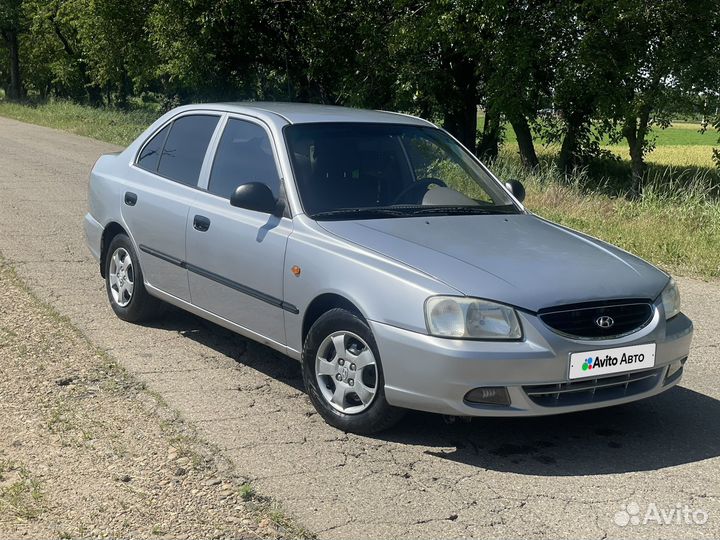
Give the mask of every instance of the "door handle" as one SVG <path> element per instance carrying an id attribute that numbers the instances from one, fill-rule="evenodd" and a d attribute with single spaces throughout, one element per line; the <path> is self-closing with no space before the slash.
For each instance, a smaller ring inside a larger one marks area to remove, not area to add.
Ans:
<path id="1" fill-rule="evenodd" d="M 131 192 L 125 192 L 124 197 L 124 201 L 126 205 L 130 206 L 134 206 L 137 202 L 137 196 L 135 193 Z"/>
<path id="2" fill-rule="evenodd" d="M 199 215 L 195 215 L 193 222 L 193 228 L 201 232 L 207 232 L 210 227 L 210 219 L 204 216 Z"/>

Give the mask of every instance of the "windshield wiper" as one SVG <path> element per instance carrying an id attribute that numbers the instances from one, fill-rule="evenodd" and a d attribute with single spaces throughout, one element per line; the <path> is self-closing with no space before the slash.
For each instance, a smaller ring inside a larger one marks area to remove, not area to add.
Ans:
<path id="1" fill-rule="evenodd" d="M 377 208 L 356 208 L 340 209 L 315 213 L 309 216 L 316 220 L 349 218 L 352 219 L 366 219 L 390 217 L 401 217 L 408 216 L 408 212 L 379 207 Z"/>
<path id="2" fill-rule="evenodd" d="M 413 214 L 419 215 L 426 214 L 489 214 L 493 213 L 492 209 L 490 208 L 479 206 L 426 206 L 414 209 Z"/>
<path id="3" fill-rule="evenodd" d="M 459 205 L 457 206 L 426 206 L 414 208 L 413 215 L 437 214 L 460 215 L 467 215 L 480 214 L 484 215 L 499 214 L 507 214 L 516 213 L 515 207 L 501 206 L 479 206 Z"/>
<path id="4" fill-rule="evenodd" d="M 513 206 L 484 206 L 480 205 L 474 206 L 465 205 L 447 206 L 400 205 L 391 207 L 349 208 L 318 212 L 309 216 L 316 220 L 347 219 L 366 219 L 396 217 L 409 217 L 433 214 L 458 215 L 471 215 L 510 214 L 517 213 L 517 209 Z"/>

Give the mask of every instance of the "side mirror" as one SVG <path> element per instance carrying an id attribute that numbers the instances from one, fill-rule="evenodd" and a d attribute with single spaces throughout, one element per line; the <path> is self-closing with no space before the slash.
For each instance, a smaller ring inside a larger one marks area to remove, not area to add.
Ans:
<path id="1" fill-rule="evenodd" d="M 231 206 L 242 208 L 268 214 L 273 214 L 277 206 L 277 202 L 271 190 L 266 184 L 259 182 L 250 182 L 238 186 L 233 193 L 230 199 Z"/>
<path id="2" fill-rule="evenodd" d="M 523 202 L 526 194 L 525 189 L 523 185 L 520 181 L 516 180 L 510 180 L 505 183 L 505 187 L 509 190 L 518 201 Z"/>

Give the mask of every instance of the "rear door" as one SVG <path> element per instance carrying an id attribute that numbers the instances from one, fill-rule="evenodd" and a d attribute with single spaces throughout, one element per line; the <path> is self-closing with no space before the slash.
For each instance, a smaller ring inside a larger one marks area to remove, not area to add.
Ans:
<path id="1" fill-rule="evenodd" d="M 198 180 L 210 143 L 220 119 L 220 114 L 190 113 L 176 117 L 152 136 L 140 151 L 132 169 L 132 178 L 123 196 L 122 213 L 136 244 L 145 281 L 154 287 L 185 301 L 190 301 L 187 272 L 184 266 L 185 256 L 185 227 L 190 206 L 197 193 Z"/>
<path id="2" fill-rule="evenodd" d="M 284 310 L 293 311 L 283 301 L 283 274 L 285 251 L 288 237 L 292 230 L 292 219 L 282 215 L 273 215 L 232 207 L 229 200 L 236 187 L 246 182 L 262 182 L 269 186 L 276 198 L 282 199 L 281 179 L 273 140 L 269 131 L 260 123 L 245 117 L 229 116 L 217 144 L 217 149 L 211 167 L 206 191 L 200 191 L 190 210 L 187 223 L 187 263 L 191 295 L 193 304 L 247 329 L 259 340 L 285 345 Z"/>

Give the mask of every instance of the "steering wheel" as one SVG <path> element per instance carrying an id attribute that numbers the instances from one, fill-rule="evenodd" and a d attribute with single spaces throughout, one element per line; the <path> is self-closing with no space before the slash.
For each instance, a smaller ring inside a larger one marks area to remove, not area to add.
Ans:
<path id="1" fill-rule="evenodd" d="M 393 202 L 393 204 L 398 204 L 403 203 L 414 204 L 422 202 L 422 198 L 427 191 L 430 185 L 436 185 L 442 187 L 447 187 L 446 183 L 438 178 L 428 177 L 415 181 L 400 192 Z M 405 200 L 410 198 L 409 195 L 414 195 L 410 201 Z"/>

